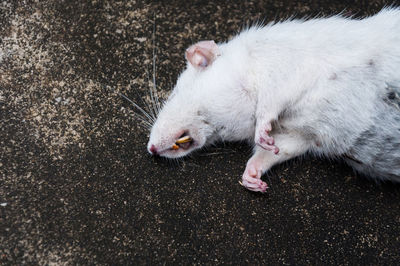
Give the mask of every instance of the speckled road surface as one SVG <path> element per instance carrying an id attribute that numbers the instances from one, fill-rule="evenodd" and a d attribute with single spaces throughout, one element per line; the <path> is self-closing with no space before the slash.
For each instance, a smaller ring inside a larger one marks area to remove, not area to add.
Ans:
<path id="1" fill-rule="evenodd" d="M 400 186 L 391 184 L 377 185 L 357 176 L 346 166 L 340 163 L 306 157 L 277 166 L 265 178 L 271 187 L 265 195 L 245 191 L 238 183 L 251 152 L 246 144 L 221 144 L 179 161 L 169 161 L 150 157 L 145 148 L 149 132 L 135 114 L 135 109 L 114 91 L 104 86 L 111 86 L 143 106 L 148 103 L 153 70 L 153 47 L 155 52 L 157 85 L 160 97 L 165 98 L 184 65 L 183 52 L 187 46 L 201 39 L 227 40 L 249 21 L 282 19 L 291 16 L 328 15 L 342 11 L 357 16 L 372 14 L 389 2 L 381 1 L 349 1 L 320 3 L 316 1 L 250 1 L 238 3 L 217 1 L 210 3 L 175 1 L 168 3 L 147 3 L 131 1 L 0 1 L 0 264 L 54 264 L 59 265 L 82 264 L 148 264 L 161 263 L 204 264 L 400 264 Z"/>

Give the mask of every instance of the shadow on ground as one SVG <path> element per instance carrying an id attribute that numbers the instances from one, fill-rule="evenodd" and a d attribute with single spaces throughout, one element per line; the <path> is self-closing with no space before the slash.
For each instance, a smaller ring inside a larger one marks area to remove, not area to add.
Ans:
<path id="1" fill-rule="evenodd" d="M 249 1 L 238 3 L 217 1 L 210 3 L 173 1 L 169 4 L 107 1 L 54 1 L 49 0 L 26 4 L 21 1 L 4 1 L 0 3 L 0 155 L 0 262 L 7 264 L 64 264 L 210 263 L 293 264 L 395 264 L 399 262 L 400 224 L 399 186 L 374 184 L 356 176 L 349 168 L 339 163 L 307 158 L 292 161 L 276 167 L 265 177 L 272 188 L 264 195 L 248 192 L 237 183 L 251 152 L 245 144 L 228 144 L 210 148 L 182 161 L 172 162 L 150 157 L 145 150 L 148 131 L 137 118 L 131 105 L 104 84 L 111 86 L 139 103 L 148 102 L 151 83 L 153 52 L 154 47 L 160 96 L 165 98 L 184 65 L 183 52 L 187 46 L 201 39 L 227 40 L 249 21 L 282 19 L 290 16 L 329 15 L 343 11 L 358 16 L 372 14 L 388 3 L 381 1 L 339 1 L 322 5 L 317 1 Z"/>

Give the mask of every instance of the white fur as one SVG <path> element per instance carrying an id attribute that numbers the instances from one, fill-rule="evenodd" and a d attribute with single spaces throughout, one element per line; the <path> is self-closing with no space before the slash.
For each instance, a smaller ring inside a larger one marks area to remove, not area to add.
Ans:
<path id="1" fill-rule="evenodd" d="M 387 84 L 400 84 L 400 9 L 385 9 L 374 16 L 359 20 L 350 19 L 337 16 L 307 20 L 295 20 L 271 24 L 264 27 L 252 27 L 244 31 L 227 43 L 219 44 L 220 54 L 212 64 L 203 70 L 198 70 L 189 64 L 178 80 L 175 89 L 160 114 L 152 130 L 148 146 L 155 145 L 163 157 L 180 157 L 200 147 L 218 140 L 230 141 L 247 140 L 257 144 L 265 129 L 271 122 L 273 126 L 271 134 L 280 150 L 278 156 L 257 146 L 245 174 L 255 167 L 257 173 L 254 177 L 258 178 L 274 164 L 302 154 L 308 151 L 332 157 L 338 157 L 349 152 L 356 142 L 359 136 L 373 125 L 378 113 L 382 112 L 381 103 L 385 96 Z M 180 149 L 175 151 L 169 149 L 184 130 L 194 139 L 194 145 L 187 150 Z M 248 181 L 244 186 L 256 191 L 263 191 Z"/>

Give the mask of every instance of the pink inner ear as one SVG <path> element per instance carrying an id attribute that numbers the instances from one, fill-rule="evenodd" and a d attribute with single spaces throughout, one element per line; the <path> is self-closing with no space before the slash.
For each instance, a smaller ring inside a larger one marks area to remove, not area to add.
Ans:
<path id="1" fill-rule="evenodd" d="M 219 56 L 219 50 L 217 44 L 212 40 L 210 41 L 202 41 L 195 44 L 190 47 L 186 50 L 186 57 L 187 59 L 194 67 L 199 68 L 205 68 L 211 64 L 215 59 L 218 54 Z"/>

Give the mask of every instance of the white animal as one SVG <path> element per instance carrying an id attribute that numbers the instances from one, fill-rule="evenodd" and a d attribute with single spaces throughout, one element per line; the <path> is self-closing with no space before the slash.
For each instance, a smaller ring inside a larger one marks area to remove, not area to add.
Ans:
<path id="1" fill-rule="evenodd" d="M 260 179 L 263 173 L 276 164 L 308 152 L 333 158 L 342 157 L 357 170 L 375 178 L 400 182 L 400 101 L 398 97 L 400 85 L 400 9 L 386 8 L 374 16 L 359 20 L 337 16 L 307 20 L 293 20 L 248 28 L 228 42 L 217 44 L 213 41 L 201 41 L 186 50 L 187 67 L 179 77 L 174 89 L 152 128 L 148 148 L 151 154 L 172 158 L 181 157 L 208 144 L 218 141 L 236 141 L 247 140 L 254 144 L 254 154 L 247 163 L 241 184 L 250 190 L 265 192 L 268 185 Z"/>

